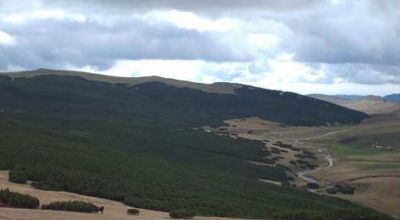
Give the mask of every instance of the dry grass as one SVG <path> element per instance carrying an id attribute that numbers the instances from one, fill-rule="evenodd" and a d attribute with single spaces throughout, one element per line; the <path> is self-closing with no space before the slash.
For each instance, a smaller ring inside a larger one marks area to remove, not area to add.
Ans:
<path id="1" fill-rule="evenodd" d="M 400 218 L 400 177 L 381 177 L 379 178 L 371 178 L 363 179 L 351 182 L 351 184 L 356 186 L 358 188 L 354 195 L 338 195 L 338 197 L 352 201 L 356 203 L 364 205 L 381 211 L 390 214 L 396 218 Z"/>
<path id="2" fill-rule="evenodd" d="M 252 117 L 250 118 L 238 119 L 226 120 L 225 122 L 228 126 L 225 127 L 229 129 L 229 133 L 238 133 L 240 137 L 259 140 L 263 140 L 267 139 L 271 142 L 278 140 L 284 140 L 289 143 L 302 144 L 300 141 L 301 140 L 318 136 L 324 135 L 331 132 L 336 132 L 353 128 L 349 126 L 321 126 L 315 127 L 293 126 L 285 126 L 281 124 L 261 119 L 257 117 Z M 308 143 L 303 145 L 308 145 Z"/>
<path id="3" fill-rule="evenodd" d="M 333 167 L 328 168 L 324 165 L 325 161 L 318 157 L 319 168 L 309 173 L 312 176 L 323 186 L 339 182 L 344 182 L 356 186 L 356 191 L 354 195 L 337 195 L 340 197 L 378 210 L 400 218 L 400 178 L 396 177 L 381 177 L 386 176 L 400 175 L 400 151 L 395 150 L 388 152 L 378 152 L 373 154 L 347 155 L 333 154 L 334 162 Z M 305 148 L 315 152 L 331 144 L 345 137 L 358 136 L 360 137 L 381 134 L 378 132 L 387 133 L 395 131 L 400 131 L 400 114 L 394 113 L 388 115 L 379 115 L 368 119 L 358 126 L 305 127 L 298 127 L 284 126 L 277 123 L 266 121 L 259 118 L 234 119 L 226 121 L 227 126 L 225 128 L 227 133 L 233 133 L 240 137 L 256 140 L 268 140 L 267 146 L 279 140 L 303 149 Z M 290 166 L 287 161 L 294 159 L 294 152 L 290 151 L 287 153 L 281 153 L 285 158 L 277 163 Z M 305 182 L 301 179 L 297 179 L 293 182 L 299 187 L 305 187 Z M 364 178 L 369 176 L 375 176 L 374 178 L 358 179 L 356 178 Z M 296 172 L 300 170 L 292 166 L 290 167 Z M 392 146 L 396 149 L 400 146 Z"/>

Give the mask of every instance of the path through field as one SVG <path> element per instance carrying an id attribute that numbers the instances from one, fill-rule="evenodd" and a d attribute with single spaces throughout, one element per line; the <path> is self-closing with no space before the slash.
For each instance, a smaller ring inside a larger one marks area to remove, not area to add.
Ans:
<path id="1" fill-rule="evenodd" d="M 308 175 L 320 169 L 325 168 L 323 169 L 330 168 L 333 166 L 333 159 L 331 155 L 330 154 L 326 154 L 324 158 L 327 161 L 328 165 L 324 167 L 321 166 L 315 169 L 311 170 L 303 171 L 296 173 L 297 176 L 305 181 L 305 182 L 310 183 L 319 183 L 313 178 Z M 313 136 L 295 140 L 296 142 L 300 141 L 304 141 L 321 138 L 336 134 L 346 132 L 351 130 L 353 129 L 346 129 L 342 130 L 334 131 L 322 134 L 317 136 Z M 319 149 L 319 152 L 322 152 L 322 149 Z"/>
<path id="2" fill-rule="evenodd" d="M 310 174 L 320 169 L 325 168 L 329 168 L 333 166 L 333 159 L 331 155 L 330 154 L 326 154 L 326 156 L 324 158 L 327 162 L 328 163 L 327 166 L 323 167 L 321 166 L 315 169 L 311 170 L 303 171 L 296 173 L 297 176 L 305 181 L 305 182 L 310 183 L 318 183 L 313 177 L 307 176 Z"/>
<path id="3" fill-rule="evenodd" d="M 329 136 L 340 133 L 343 133 L 354 129 L 343 129 L 345 130 L 341 130 L 329 132 L 321 135 L 308 137 L 301 139 L 302 140 L 309 140 L 318 139 Z"/>

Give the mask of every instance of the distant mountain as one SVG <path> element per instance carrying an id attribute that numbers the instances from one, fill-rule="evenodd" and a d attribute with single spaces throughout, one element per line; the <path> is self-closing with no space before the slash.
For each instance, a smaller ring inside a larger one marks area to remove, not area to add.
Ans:
<path id="1" fill-rule="evenodd" d="M 388 101 L 395 102 L 400 102 L 400 94 L 392 94 L 390 95 L 384 96 L 384 99 Z"/>
<path id="2" fill-rule="evenodd" d="M 358 95 L 333 95 L 333 96 L 344 99 L 349 100 L 359 100 L 364 98 L 364 96 Z"/>
<path id="3" fill-rule="evenodd" d="M 348 99 L 347 96 L 330 95 L 318 94 L 311 94 L 307 96 L 320 100 L 323 100 L 332 103 L 342 106 L 344 106 L 352 101 L 352 99 Z"/>
<path id="4" fill-rule="evenodd" d="M 318 98 L 331 99 L 346 101 L 351 101 L 368 100 L 378 100 L 383 99 L 379 96 L 369 95 L 333 95 L 315 94 L 310 94 L 309 97 L 314 97 Z"/>
<path id="5" fill-rule="evenodd" d="M 396 112 L 400 110 L 400 103 L 396 103 L 388 100 L 382 97 L 369 95 L 370 96 L 336 95 L 329 95 L 313 94 L 308 96 L 329 102 L 351 109 L 367 113 L 368 114 L 384 114 L 389 113 Z"/>

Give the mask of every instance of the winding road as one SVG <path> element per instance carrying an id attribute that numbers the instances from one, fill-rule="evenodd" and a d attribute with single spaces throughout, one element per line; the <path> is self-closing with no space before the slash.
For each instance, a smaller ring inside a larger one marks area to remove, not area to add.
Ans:
<path id="1" fill-rule="evenodd" d="M 321 167 L 321 166 L 315 169 L 311 170 L 304 171 L 298 172 L 296 174 L 299 178 L 303 179 L 305 182 L 310 183 L 318 183 L 315 179 L 307 175 L 318 170 L 322 168 L 329 168 L 333 166 L 333 159 L 331 155 L 327 154 L 326 154 L 324 158 L 327 162 L 328 163 L 326 167 Z M 320 149 L 319 149 L 320 151 L 322 150 Z"/>
<path id="2" fill-rule="evenodd" d="M 299 178 L 303 179 L 305 182 L 310 183 L 318 183 L 315 179 L 309 176 L 309 174 L 314 172 L 322 168 L 329 168 L 333 166 L 333 159 L 331 155 L 330 154 L 326 154 L 324 158 L 327 162 L 328 163 L 327 166 L 323 167 L 321 166 L 315 169 L 311 170 L 304 171 L 298 172 L 296 174 Z M 354 129 L 344 129 L 342 130 L 334 131 L 315 136 L 308 137 L 301 139 L 296 139 L 295 141 L 297 142 L 301 140 L 302 141 L 317 139 L 340 133 L 346 132 Z M 322 153 L 322 149 L 317 150 L 321 153 Z"/>
<path id="3" fill-rule="evenodd" d="M 346 132 L 354 129 L 343 129 L 345 130 L 341 130 L 329 132 L 321 135 L 309 137 L 307 137 L 300 140 L 308 140 L 317 139 L 325 137 L 336 134 Z"/>

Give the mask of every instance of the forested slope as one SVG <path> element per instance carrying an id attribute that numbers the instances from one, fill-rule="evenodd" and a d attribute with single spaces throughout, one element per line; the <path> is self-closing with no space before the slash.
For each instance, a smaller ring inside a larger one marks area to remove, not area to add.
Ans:
<path id="1" fill-rule="evenodd" d="M 11 180 L 17 182 L 33 181 L 35 186 L 44 189 L 63 190 L 118 200 L 134 206 L 158 210 L 189 209 L 203 215 L 257 218 L 265 218 L 284 213 L 304 213 L 308 215 L 334 219 L 334 213 L 341 213 L 348 209 L 355 210 L 374 216 L 379 214 L 347 202 L 286 187 L 280 187 L 258 182 L 259 178 L 280 181 L 285 184 L 287 180 L 283 167 L 259 166 L 248 161 L 258 161 L 269 152 L 263 151 L 263 143 L 241 139 L 235 140 L 228 137 L 211 134 L 195 128 L 202 125 L 217 124 L 228 118 L 254 116 L 294 125 L 318 125 L 327 123 L 356 123 L 366 116 L 364 114 L 294 94 L 258 89 L 244 86 L 236 90 L 236 94 L 217 94 L 186 88 L 179 88 L 162 83 L 150 82 L 133 86 L 90 81 L 78 77 L 46 76 L 13 79 L 7 76 L 0 76 L 0 169 L 11 169 Z"/>

